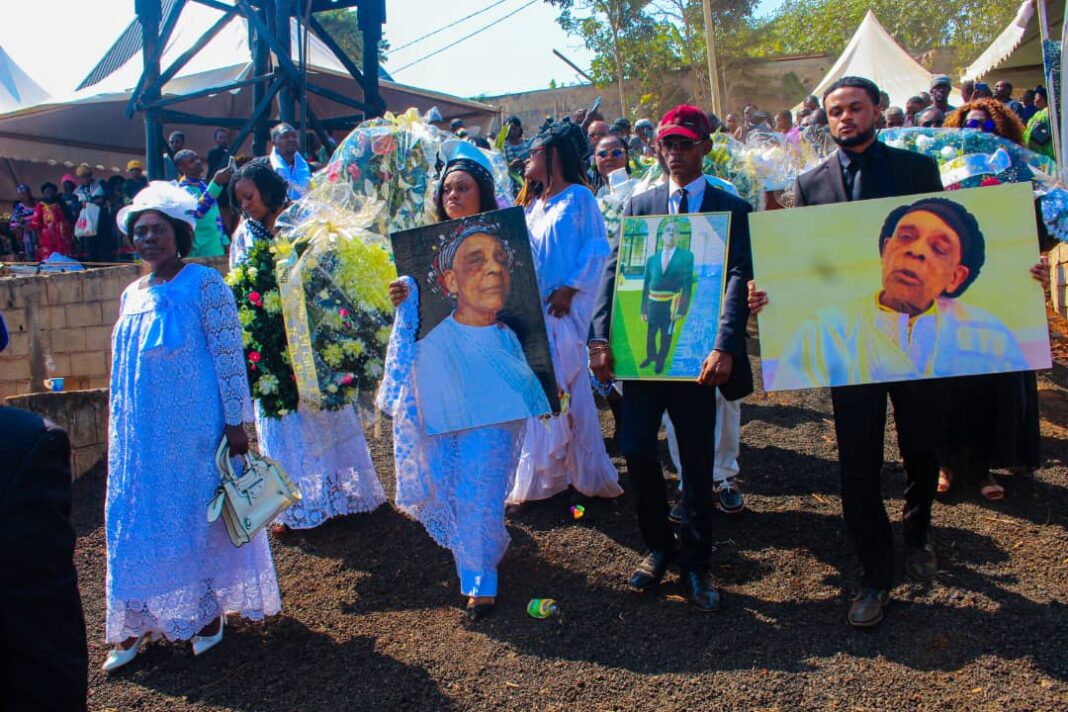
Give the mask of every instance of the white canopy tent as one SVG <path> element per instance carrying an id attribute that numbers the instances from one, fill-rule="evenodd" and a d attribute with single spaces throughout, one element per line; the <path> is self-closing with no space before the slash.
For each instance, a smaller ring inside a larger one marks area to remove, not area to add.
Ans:
<path id="1" fill-rule="evenodd" d="M 1044 83 L 1043 61 L 1040 28 L 1034 0 L 1024 0 L 1015 18 L 984 51 L 965 70 L 963 78 L 982 81 L 987 80 L 992 84 L 999 80 L 1006 80 L 1014 85 L 1014 89 L 1031 88 Z M 1059 39 L 1062 33 L 1064 12 L 1063 2 L 1053 2 L 1048 5 L 1048 18 L 1051 39 Z"/>
<path id="2" fill-rule="evenodd" d="M 811 93 L 819 97 L 833 82 L 844 76 L 860 76 L 870 79 L 889 95 L 891 105 L 903 107 L 908 98 L 929 89 L 932 75 L 895 41 L 870 9 L 839 58 Z M 960 104 L 959 91 L 954 88 L 949 100 L 950 104 Z"/>
<path id="3" fill-rule="evenodd" d="M 48 93 L 39 85 L 0 47 L 0 113 L 8 112 L 17 109 L 22 106 L 41 102 L 48 98 Z"/>
<path id="4" fill-rule="evenodd" d="M 14 182 L 28 182 L 35 190 L 41 180 L 57 181 L 69 168 L 86 161 L 102 174 L 122 172 L 130 159 L 144 159 L 145 133 L 143 117 L 139 112 L 128 118 L 123 114 L 143 69 L 140 51 L 134 53 L 102 81 L 65 97 L 48 99 L 0 113 L 0 158 L 7 159 L 7 170 L 0 170 L 0 198 L 14 197 Z M 192 95 L 189 100 L 167 107 L 187 114 L 242 121 L 252 114 L 252 86 L 215 94 L 210 89 L 253 76 L 248 26 L 243 18 L 235 17 L 203 47 L 163 89 L 163 98 Z M 487 124 L 499 113 L 494 106 L 380 79 L 379 91 L 388 109 L 397 113 L 413 106 L 423 112 L 436 105 L 445 120 L 463 117 L 468 124 Z M 311 33 L 307 42 L 307 75 L 319 85 L 360 101 L 363 92 L 331 50 Z M 167 67 L 190 48 L 223 14 L 218 9 L 190 4 L 184 11 L 164 51 L 161 66 Z M 186 145 L 205 153 L 212 145 L 213 127 L 178 123 L 167 123 L 167 130 L 181 129 L 187 136 Z M 309 93 L 307 102 L 320 119 L 353 115 L 353 109 Z M 299 55 L 299 37 L 294 30 L 291 44 L 294 61 Z M 250 152 L 250 142 L 234 151 Z"/>

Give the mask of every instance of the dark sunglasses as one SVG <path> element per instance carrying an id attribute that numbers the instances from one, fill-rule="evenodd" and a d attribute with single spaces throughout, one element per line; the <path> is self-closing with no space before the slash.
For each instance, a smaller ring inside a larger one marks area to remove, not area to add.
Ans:
<path id="1" fill-rule="evenodd" d="M 664 151 L 672 151 L 676 150 L 684 152 L 687 152 L 693 149 L 696 144 L 695 141 L 687 139 L 668 139 L 660 141 Z"/>
<path id="2" fill-rule="evenodd" d="M 996 129 L 996 123 L 991 119 L 987 119 L 982 121 L 975 119 L 965 121 L 964 128 L 973 129 L 980 129 L 984 132 L 990 133 L 994 133 Z"/>
<path id="3" fill-rule="evenodd" d="M 600 158 L 605 158 L 610 155 L 614 158 L 620 158 L 624 153 L 623 149 L 619 148 L 615 148 L 610 150 L 601 150 L 597 151 L 596 155 Z"/>

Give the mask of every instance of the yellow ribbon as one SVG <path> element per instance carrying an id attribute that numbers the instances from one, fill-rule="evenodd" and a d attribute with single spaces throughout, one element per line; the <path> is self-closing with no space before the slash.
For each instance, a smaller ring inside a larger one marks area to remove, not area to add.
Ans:
<path id="1" fill-rule="evenodd" d="M 315 408 L 322 406 L 322 394 L 319 388 L 306 306 L 303 281 L 300 271 L 296 268 L 295 252 L 290 251 L 287 258 L 278 262 L 276 268 L 276 275 L 279 287 L 291 365 L 296 381 L 300 401 Z"/>

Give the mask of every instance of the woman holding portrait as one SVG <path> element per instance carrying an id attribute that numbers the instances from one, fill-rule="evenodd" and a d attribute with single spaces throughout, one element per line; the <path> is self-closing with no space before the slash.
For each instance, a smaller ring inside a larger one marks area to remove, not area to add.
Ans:
<path id="1" fill-rule="evenodd" d="M 378 396 L 378 406 L 392 417 L 397 480 L 397 508 L 421 522 L 433 539 L 453 553 L 469 618 L 477 621 L 492 612 L 498 591 L 497 567 L 510 541 L 504 522 L 504 500 L 513 482 L 528 417 L 550 412 L 540 383 L 527 363 L 516 335 L 496 317 L 508 298 L 515 259 L 493 220 L 473 216 L 497 209 L 488 161 L 472 148 L 443 146 L 444 167 L 436 202 L 441 219 L 469 218 L 442 235 L 426 280 L 421 283 L 406 275 L 390 285 L 390 297 L 398 311 L 386 361 L 386 374 Z M 417 341 L 419 289 L 432 289 L 453 299 L 453 312 Z"/>

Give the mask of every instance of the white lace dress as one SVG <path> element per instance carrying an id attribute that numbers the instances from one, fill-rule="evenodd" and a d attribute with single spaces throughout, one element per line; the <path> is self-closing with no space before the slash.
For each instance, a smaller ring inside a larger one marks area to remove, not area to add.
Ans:
<path id="1" fill-rule="evenodd" d="M 548 427 L 534 420 L 529 423 L 515 482 L 508 495 L 508 503 L 547 499 L 571 487 L 588 496 L 613 497 L 622 494 L 617 471 L 607 454 L 589 378 L 587 340 L 595 300 L 605 262 L 610 253 L 604 221 L 594 195 L 584 186 L 573 185 L 548 200 L 538 200 L 526 209 L 526 217 L 543 302 L 560 286 L 577 288 L 569 314 L 563 317 L 552 316 L 546 311 L 545 318 L 556 378 L 567 410 L 549 420 Z"/>
<path id="2" fill-rule="evenodd" d="M 397 491 L 396 504 L 398 509 L 420 522 L 434 541 L 452 552 L 460 580 L 461 593 L 468 596 L 497 596 L 497 567 L 511 540 L 505 526 L 505 497 L 512 484 L 521 448 L 526 421 L 521 420 L 436 435 L 427 435 L 417 405 L 414 369 L 417 345 L 415 339 L 418 326 L 418 290 L 414 281 L 407 277 L 409 297 L 398 309 L 386 359 L 385 373 L 377 399 L 378 406 L 392 418 Z"/>
<path id="3" fill-rule="evenodd" d="M 301 405 L 296 412 L 277 418 L 266 417 L 257 400 L 255 411 L 255 421 L 261 453 L 279 462 L 302 493 L 302 500 L 282 513 L 276 521 L 296 530 L 314 528 L 331 518 L 342 515 L 372 511 L 386 501 L 386 497 L 374 467 L 359 417 L 353 406 L 334 411 L 318 411 Z M 231 268 L 244 261 L 255 240 L 267 235 L 266 229 L 245 219 L 235 232 L 231 254 Z"/>
<path id="4" fill-rule="evenodd" d="M 141 290 L 137 281 L 125 290 L 112 339 L 113 355 L 109 410 L 109 466 L 106 508 L 107 571 L 106 586 L 106 641 L 115 644 L 148 631 L 161 633 L 171 640 L 187 640 L 223 613 L 235 613 L 254 620 L 280 612 L 280 597 L 266 533 L 241 548 L 232 545 L 222 521 L 207 523 L 206 510 L 220 479 L 213 458 L 225 425 L 241 424 L 251 418 L 251 404 L 243 357 L 241 331 L 232 293 L 215 270 L 189 263 L 171 282 Z"/>

